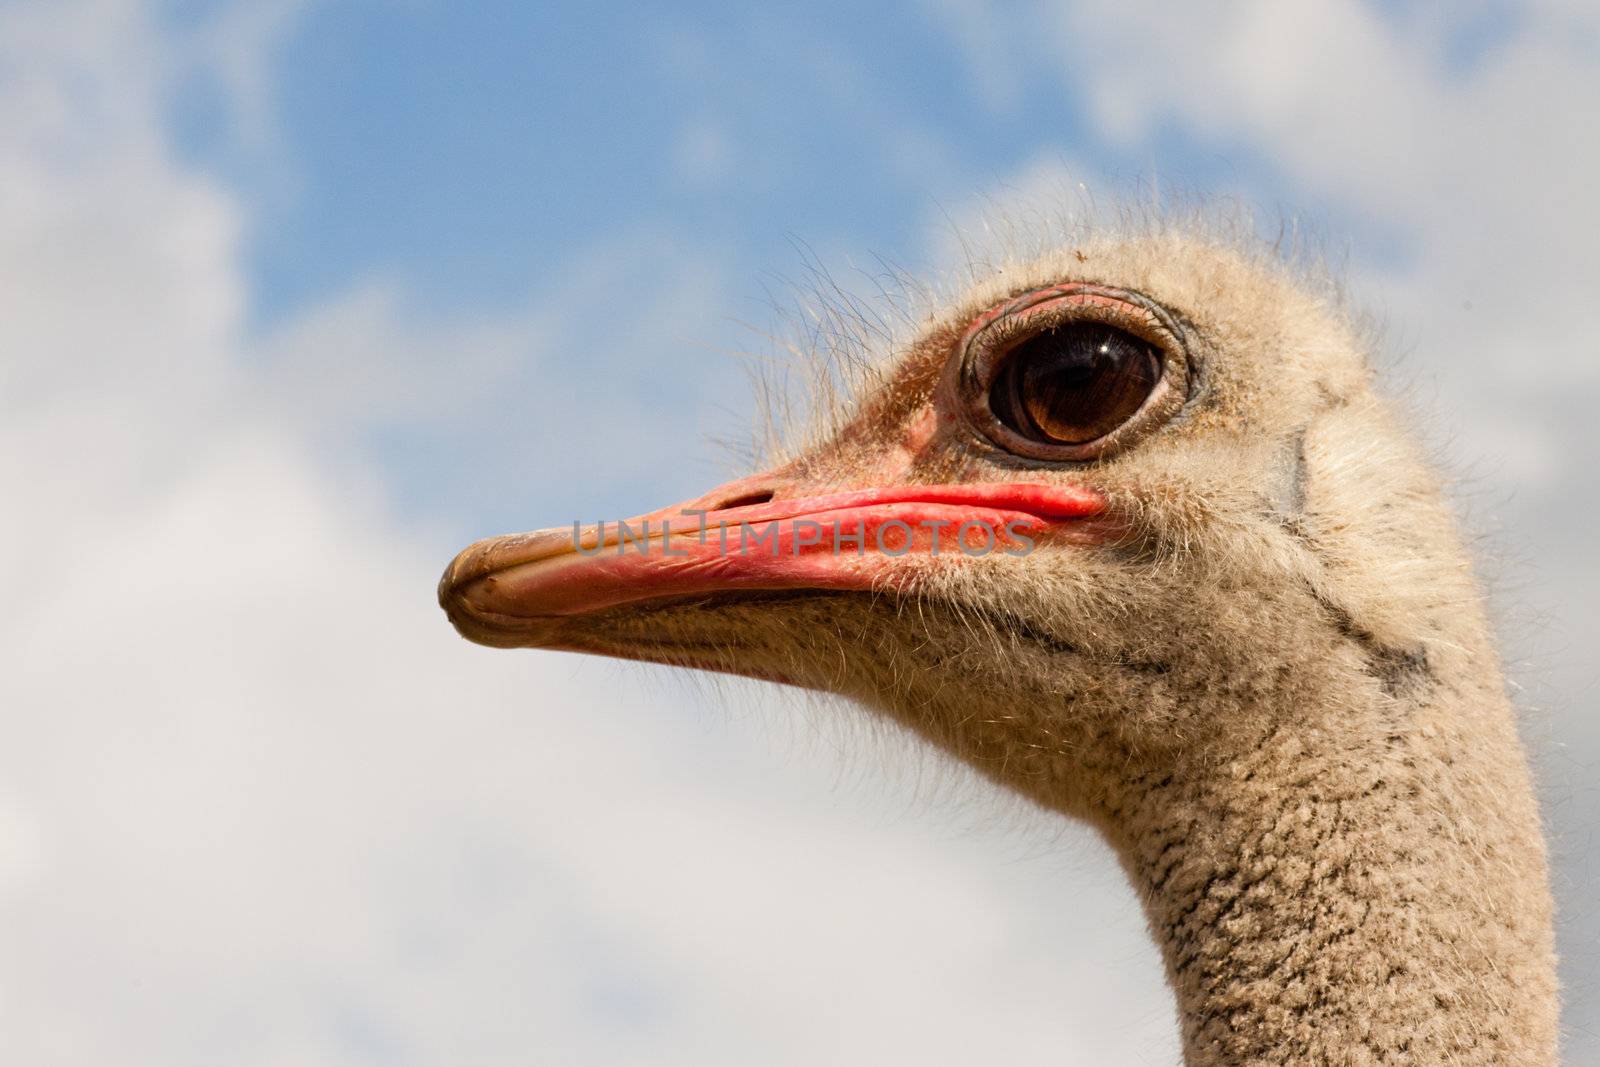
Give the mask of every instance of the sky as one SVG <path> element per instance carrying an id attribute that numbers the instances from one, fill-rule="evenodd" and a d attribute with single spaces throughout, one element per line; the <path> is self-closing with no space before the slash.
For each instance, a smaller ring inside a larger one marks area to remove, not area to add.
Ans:
<path id="1" fill-rule="evenodd" d="M 551 653 L 495 653 L 455 639 L 433 601 L 433 582 L 457 547 L 487 534 L 643 512 L 742 472 L 735 448 L 754 422 L 748 380 L 820 274 L 869 295 L 891 269 L 937 278 L 995 212 L 1187 196 L 1244 208 L 1322 241 L 1385 334 L 1377 362 L 1446 473 L 1478 550 L 1540 779 L 1556 864 L 1569 1061 L 1600 1057 L 1600 696 L 1595 407 L 1600 397 L 1594 234 L 1600 231 L 1600 18 L 1591 4 L 1273 2 L 1005 4 L 974 0 L 788 6 L 256 1 L 0 0 L 0 597 L 0 1050 L 7 1061 L 44 1065 L 939 1064 L 1020 1061 L 1175 1064 L 1174 1008 L 1132 894 L 1105 848 L 1087 832 L 994 794 L 936 755 L 855 715 L 763 686 Z"/>

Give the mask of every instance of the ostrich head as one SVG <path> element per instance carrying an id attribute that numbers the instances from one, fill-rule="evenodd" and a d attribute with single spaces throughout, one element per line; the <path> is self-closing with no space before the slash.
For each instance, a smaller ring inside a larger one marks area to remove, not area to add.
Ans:
<path id="1" fill-rule="evenodd" d="M 483 644 L 568 649 L 742 674 L 845 695 L 897 719 L 1010 788 L 1102 828 L 1142 892 L 1180 998 L 1190 1063 L 1381 1062 L 1407 1048 L 1476 1063 L 1469 1047 L 1514 1049 L 1531 1063 L 1553 1054 L 1553 1008 L 1508 1014 L 1512 986 L 1553 1003 L 1543 852 L 1525 773 L 1471 576 L 1433 479 L 1372 383 L 1363 336 L 1326 288 L 1310 287 L 1269 260 L 1203 239 L 1167 234 L 1098 241 L 1006 268 L 930 317 L 826 433 L 773 468 L 626 524 L 547 530 L 478 542 L 454 560 L 439 595 L 460 633 Z M 1442 875 L 1487 860 L 1534 873 L 1497 895 Z M 1360 1046 L 1377 1058 L 1322 1059 Z M 1268 1059 L 1271 1049 L 1300 1049 L 1306 1058 Z"/>
<path id="2" fill-rule="evenodd" d="M 965 295 L 910 342 L 833 433 L 784 464 L 644 517 L 575 532 L 569 527 L 479 542 L 457 558 L 441 585 L 442 600 L 463 635 L 489 645 L 562 648 L 740 673 L 840 693 L 885 710 L 984 767 L 999 760 L 1010 784 L 1037 791 L 1029 776 L 1094 736 L 1140 752 L 1200 743 L 1249 724 L 1253 693 L 1295 682 L 1285 660 L 1320 661 L 1327 651 L 1301 634 L 1305 617 L 1337 617 L 1346 629 L 1373 634 L 1374 685 L 1395 684 L 1404 670 L 1424 670 L 1443 633 L 1413 624 L 1386 644 L 1396 604 L 1373 605 L 1372 586 L 1416 565 L 1413 538 L 1426 534 L 1403 443 L 1372 397 L 1359 339 L 1332 307 L 1250 260 L 1200 243 L 1171 240 L 1084 247 L 1003 275 Z M 1392 592 L 1436 594 L 1444 610 L 1460 595 L 1447 566 Z M 1044 774 L 1050 789 L 1071 789 L 1083 776 Z M 1217 698 L 1235 690 L 1243 700 L 1219 720 Z"/>

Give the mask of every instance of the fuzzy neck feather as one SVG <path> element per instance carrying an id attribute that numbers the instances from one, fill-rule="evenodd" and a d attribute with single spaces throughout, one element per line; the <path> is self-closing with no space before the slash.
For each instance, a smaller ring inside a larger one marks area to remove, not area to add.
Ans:
<path id="1" fill-rule="evenodd" d="M 1124 781 L 1108 798 L 1101 820 L 1141 893 L 1179 1001 L 1189 1067 L 1284 1065 L 1554 1065 L 1557 1061 L 1556 986 L 1545 856 L 1529 777 L 1498 680 L 1484 676 L 1479 684 L 1418 686 L 1398 701 L 1382 696 L 1366 707 L 1288 708 L 1236 748 Z"/>

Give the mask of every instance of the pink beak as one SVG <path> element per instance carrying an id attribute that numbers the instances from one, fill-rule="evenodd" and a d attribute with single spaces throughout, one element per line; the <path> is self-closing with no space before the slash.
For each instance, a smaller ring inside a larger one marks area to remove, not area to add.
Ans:
<path id="1" fill-rule="evenodd" d="M 744 591 L 807 590 L 868 590 L 891 587 L 907 566 L 928 567 L 994 553 L 1025 555 L 1043 537 L 1103 513 L 1106 503 L 1099 493 L 1082 487 L 1010 483 L 890 486 L 774 500 L 772 476 L 758 476 L 727 484 L 697 499 L 624 521 L 561 527 L 479 541 L 459 554 L 446 571 L 439 586 L 439 600 L 460 632 L 473 641 L 499 646 L 574 647 L 560 638 L 564 620 L 623 606 Z"/>

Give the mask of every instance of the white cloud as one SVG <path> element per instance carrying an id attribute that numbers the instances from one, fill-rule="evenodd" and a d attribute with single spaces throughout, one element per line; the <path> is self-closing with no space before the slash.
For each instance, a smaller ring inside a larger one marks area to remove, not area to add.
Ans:
<path id="1" fill-rule="evenodd" d="M 54 4 L 8 9 L 0 23 L 0 66 L 23 72 L 0 88 L 0 114 L 16 134 L 0 146 L 1 483 L 11 521 L 0 526 L 5 744 L 0 745 L 0 1050 L 7 1062 L 50 1064 L 666 1063 L 967 1062 L 977 1059 L 1171 1060 L 1174 1026 L 1131 894 L 1087 836 L 1039 848 L 1043 819 L 987 809 L 1020 836 L 968 835 L 942 804 L 886 819 L 884 796 L 834 788 L 834 758 L 776 759 L 762 722 L 801 712 L 733 684 L 730 700 L 758 712 L 708 725 L 690 698 L 649 691 L 663 676 L 565 657 L 492 653 L 457 641 L 430 600 L 438 559 L 429 531 L 397 521 L 354 444 L 363 425 L 470 418 L 525 370 L 587 341 L 600 371 L 693 329 L 692 299 L 715 273 L 677 271 L 665 245 L 601 248 L 535 311 L 442 322 L 413 311 L 381 284 L 358 287 L 258 342 L 243 336 L 247 297 L 239 266 L 244 205 L 175 161 L 160 128 L 163 38 L 135 4 Z M 649 299 L 619 306 L 603 282 L 656 277 Z M 624 415 L 648 418 L 650 395 L 611 376 Z M 682 428 L 644 425 L 639 432 L 659 446 Z M 543 412 L 580 406 L 558 391 Z"/>
<path id="2" fill-rule="evenodd" d="M 694 495 L 727 473 L 678 446 L 682 462 L 664 465 L 658 442 L 696 440 L 716 431 L 736 436 L 747 429 L 745 381 L 732 354 L 707 350 L 706 323 L 721 323 L 728 266 L 720 253 L 663 230 L 631 227 L 576 253 L 555 283 L 535 289 L 515 307 L 447 316 L 422 310 L 394 283 L 372 278 L 312 306 L 248 344 L 253 390 L 271 397 L 276 411 L 324 451 L 328 462 L 368 462 L 381 444 L 403 437 L 440 467 L 432 484 L 407 491 L 433 508 L 495 507 L 507 522 L 527 522 L 536 504 L 547 523 L 616 514 L 609 485 L 571 473 L 605 471 L 606 483 L 661 495 L 629 502 L 630 514 Z"/>
<path id="3" fill-rule="evenodd" d="M 276 87 L 272 68 L 280 43 L 294 29 L 310 4 L 309 0 L 255 0 L 247 4 L 228 4 L 217 9 L 192 32 L 179 36 L 175 43 L 180 67 L 184 61 L 217 80 L 227 95 L 230 133 L 258 159 L 270 161 L 283 153 L 276 113 Z"/>

